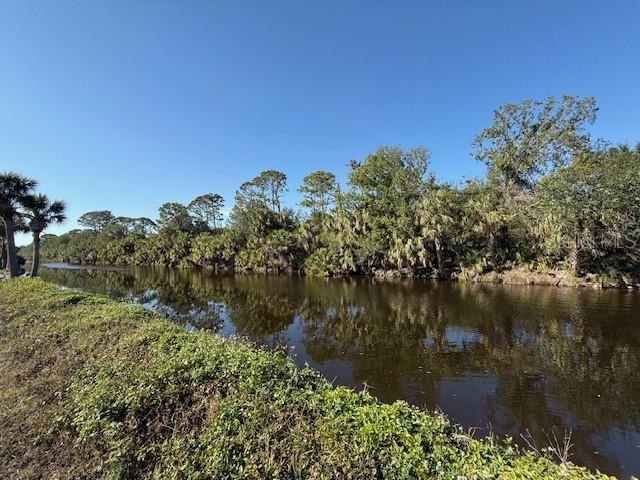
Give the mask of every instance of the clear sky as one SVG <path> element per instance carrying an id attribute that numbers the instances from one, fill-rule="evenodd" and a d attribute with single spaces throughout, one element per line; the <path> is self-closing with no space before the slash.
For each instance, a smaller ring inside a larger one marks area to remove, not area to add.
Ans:
<path id="1" fill-rule="evenodd" d="M 268 167 L 282 170 L 289 176 L 289 203 L 297 201 L 296 189 L 304 175 L 319 168 L 335 172 L 343 182 L 349 160 L 359 159 L 380 145 L 425 146 L 432 151 L 432 168 L 439 179 L 454 180 L 482 175 L 483 167 L 470 156 L 472 136 L 490 123 L 492 111 L 502 103 L 566 93 L 596 96 L 601 110 L 591 133 L 616 143 L 640 141 L 640 0 L 452 1 L 186 1 L 126 1 L 0 0 L 0 170 L 14 170 L 39 180 L 43 192 L 67 201 L 70 220 L 53 232 L 74 228 L 77 217 L 88 210 L 109 209 L 116 215 L 156 217 L 157 207 L 165 201 L 187 202 L 205 191 L 222 193 L 230 208 L 236 187 Z"/>

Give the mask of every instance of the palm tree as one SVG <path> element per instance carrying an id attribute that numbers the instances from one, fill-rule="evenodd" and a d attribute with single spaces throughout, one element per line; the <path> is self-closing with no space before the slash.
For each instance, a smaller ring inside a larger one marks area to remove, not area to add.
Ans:
<path id="1" fill-rule="evenodd" d="M 39 194 L 25 198 L 24 205 L 25 212 L 24 215 L 28 220 L 29 229 L 32 233 L 33 237 L 33 258 L 31 274 L 32 277 L 37 276 L 39 266 L 40 246 L 40 235 L 47 227 L 53 223 L 62 223 L 67 217 L 64 215 L 65 205 L 63 201 L 55 201 L 51 202 L 47 196 L 43 194 Z"/>
<path id="2" fill-rule="evenodd" d="M 0 173 L 0 216 L 4 224 L 5 237 L 7 252 L 7 262 L 10 277 L 18 276 L 20 272 L 15 244 L 14 233 L 14 227 L 15 217 L 19 214 L 18 210 L 18 206 L 26 200 L 30 195 L 33 188 L 38 184 L 35 180 L 25 177 L 13 172 L 8 172 L 4 173 Z"/>

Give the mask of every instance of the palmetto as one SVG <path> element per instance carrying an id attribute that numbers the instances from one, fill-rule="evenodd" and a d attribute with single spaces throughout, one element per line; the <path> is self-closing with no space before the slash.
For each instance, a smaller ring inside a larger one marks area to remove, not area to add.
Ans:
<path id="1" fill-rule="evenodd" d="M 64 214 L 65 208 L 64 202 L 60 201 L 51 201 L 45 194 L 39 194 L 26 197 L 23 201 L 24 209 L 24 215 L 28 221 L 28 226 L 33 236 L 33 259 L 31 275 L 36 276 L 38 272 L 39 260 L 40 234 L 51 224 L 63 222 L 66 218 Z"/>

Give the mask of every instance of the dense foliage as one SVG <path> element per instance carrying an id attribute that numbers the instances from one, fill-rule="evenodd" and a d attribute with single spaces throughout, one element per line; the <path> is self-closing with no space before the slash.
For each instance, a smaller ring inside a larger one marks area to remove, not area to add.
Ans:
<path id="1" fill-rule="evenodd" d="M 86 263 L 189 265 L 244 271 L 285 271 L 334 276 L 368 274 L 450 277 L 467 277 L 516 268 L 534 270 L 565 270 L 577 278 L 591 273 L 612 282 L 637 282 L 640 274 L 640 215 L 637 208 L 640 189 L 640 147 L 594 145 L 585 129 L 597 112 L 594 98 L 565 97 L 503 105 L 494 114 L 493 123 L 474 139 L 474 156 L 487 165 L 487 177 L 456 185 L 437 182 L 430 171 L 428 150 L 421 148 L 405 150 L 394 147 L 380 147 L 360 161 L 351 161 L 346 190 L 339 187 L 334 174 L 320 170 L 307 175 L 298 190 L 303 195 L 300 212 L 284 206 L 282 197 L 287 188 L 286 174 L 269 169 L 239 187 L 226 225 L 222 221 L 223 198 L 216 194 L 203 194 L 186 206 L 175 202 L 161 205 L 155 233 L 151 233 L 152 220 L 115 217 L 109 212 L 87 212 L 79 222 L 89 229 L 43 239 L 42 252 L 50 260 Z"/>
<path id="2" fill-rule="evenodd" d="M 105 297 L 61 289 L 37 280 L 19 279 L 0 283 L 0 360 L 8 369 L 0 378 L 0 419 L 7 434 L 0 437 L 0 470 L 18 478 L 302 478 L 404 479 L 425 478 L 595 479 L 605 477 L 565 462 L 559 465 L 542 456 L 490 439 L 479 441 L 467 436 L 439 415 L 424 412 L 400 402 L 384 405 L 370 395 L 332 386 L 311 369 L 298 370 L 289 358 L 204 333 L 188 334 L 175 325 L 138 307 L 117 303 Z"/>

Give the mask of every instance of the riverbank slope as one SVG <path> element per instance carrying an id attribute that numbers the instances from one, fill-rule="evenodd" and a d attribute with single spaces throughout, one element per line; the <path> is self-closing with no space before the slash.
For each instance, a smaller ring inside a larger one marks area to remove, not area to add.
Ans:
<path id="1" fill-rule="evenodd" d="M 582 479 L 605 478 L 569 464 L 557 465 L 548 459 L 493 442 L 474 440 L 448 424 L 444 418 L 409 407 L 405 403 L 381 404 L 369 395 L 331 386 L 311 369 L 300 370 L 284 356 L 203 333 L 192 334 L 139 307 L 118 303 L 105 297 L 61 289 L 36 279 L 17 279 L 0 283 L 0 470 L 9 478 L 390 478 L 465 478 Z"/>

